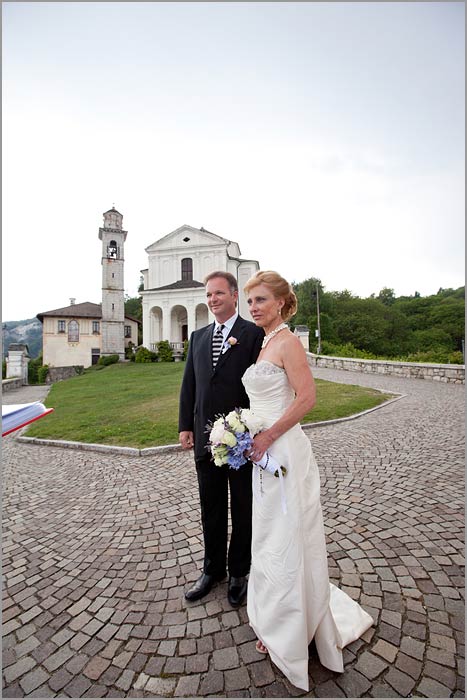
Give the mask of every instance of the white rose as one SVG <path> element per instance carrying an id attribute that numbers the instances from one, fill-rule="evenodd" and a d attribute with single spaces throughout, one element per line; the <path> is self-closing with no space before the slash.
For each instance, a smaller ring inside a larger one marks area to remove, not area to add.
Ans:
<path id="1" fill-rule="evenodd" d="M 232 411 L 226 416 L 226 420 L 231 428 L 236 432 L 240 433 L 245 432 L 245 427 L 239 418 L 237 411 Z"/>
<path id="2" fill-rule="evenodd" d="M 256 435 L 262 428 L 263 426 L 262 420 L 256 416 L 250 409 L 242 409 L 241 414 L 241 419 L 246 425 L 249 431 L 252 436 Z"/>
<path id="3" fill-rule="evenodd" d="M 233 447 L 237 444 L 237 440 L 235 436 L 231 432 L 226 430 L 220 441 L 221 443 L 231 447 Z"/>
<path id="4" fill-rule="evenodd" d="M 213 425 L 210 434 L 210 441 L 215 444 L 221 442 L 222 437 L 225 431 L 224 421 L 222 419 L 218 419 Z"/>

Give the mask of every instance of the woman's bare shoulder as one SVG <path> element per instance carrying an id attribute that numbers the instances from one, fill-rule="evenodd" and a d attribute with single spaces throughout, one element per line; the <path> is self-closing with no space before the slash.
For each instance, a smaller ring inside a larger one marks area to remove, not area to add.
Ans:
<path id="1" fill-rule="evenodd" d="M 301 342 L 298 337 L 292 332 L 289 330 L 282 334 L 281 339 L 283 347 L 288 350 L 293 350 L 297 352 L 304 352 L 304 348 Z"/>

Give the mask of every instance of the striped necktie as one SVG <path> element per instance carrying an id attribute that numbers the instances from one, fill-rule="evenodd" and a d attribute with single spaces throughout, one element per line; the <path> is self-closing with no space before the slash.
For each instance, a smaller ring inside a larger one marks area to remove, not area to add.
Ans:
<path id="1" fill-rule="evenodd" d="M 224 327 L 223 323 L 218 328 L 216 332 L 214 333 L 212 341 L 212 362 L 213 370 L 216 366 L 221 352 L 224 340 L 222 331 Z"/>

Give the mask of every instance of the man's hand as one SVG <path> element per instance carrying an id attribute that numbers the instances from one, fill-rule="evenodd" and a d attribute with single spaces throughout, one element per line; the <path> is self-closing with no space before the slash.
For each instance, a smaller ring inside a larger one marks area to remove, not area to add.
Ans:
<path id="1" fill-rule="evenodd" d="M 194 439 L 193 432 L 191 431 L 183 431 L 179 433 L 179 441 L 183 449 L 189 449 L 193 448 L 194 444 Z"/>

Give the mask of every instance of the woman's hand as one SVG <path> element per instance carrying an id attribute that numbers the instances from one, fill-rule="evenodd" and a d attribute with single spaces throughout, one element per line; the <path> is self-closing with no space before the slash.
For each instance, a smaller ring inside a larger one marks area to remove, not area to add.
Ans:
<path id="1" fill-rule="evenodd" d="M 249 459 L 257 463 L 267 451 L 273 443 L 274 441 L 269 430 L 265 430 L 257 434 L 254 438 L 252 446 L 248 454 Z"/>

